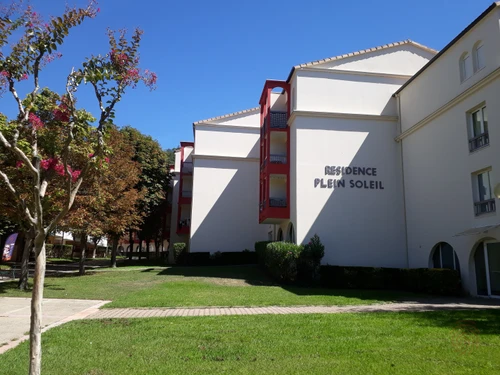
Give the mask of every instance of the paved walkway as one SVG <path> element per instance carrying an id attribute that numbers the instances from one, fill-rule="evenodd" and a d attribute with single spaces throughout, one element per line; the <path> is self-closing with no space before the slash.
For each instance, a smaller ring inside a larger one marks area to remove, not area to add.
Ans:
<path id="1" fill-rule="evenodd" d="M 30 298 L 0 297 L 0 354 L 11 348 L 16 346 L 21 342 L 29 338 L 25 333 L 29 332 L 30 324 Z M 91 314 L 97 312 L 100 307 L 110 301 L 86 300 L 64 299 L 44 299 L 42 307 L 42 322 L 44 326 L 43 331 L 75 319 L 82 319 Z"/>
<path id="2" fill-rule="evenodd" d="M 479 302 L 475 300 L 472 302 L 412 302 L 349 306 L 306 306 L 284 307 L 277 306 L 263 307 L 217 307 L 195 308 L 126 308 L 101 309 L 97 312 L 86 317 L 86 319 L 131 318 L 169 317 L 202 316 L 240 315 L 287 314 L 306 314 L 319 313 L 323 314 L 340 313 L 383 312 L 417 312 L 447 310 L 457 310 L 500 309 L 500 304 L 493 302 Z"/>

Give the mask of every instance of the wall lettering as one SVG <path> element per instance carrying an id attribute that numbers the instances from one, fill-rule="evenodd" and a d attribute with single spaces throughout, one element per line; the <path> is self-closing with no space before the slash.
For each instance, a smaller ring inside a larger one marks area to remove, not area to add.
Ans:
<path id="1" fill-rule="evenodd" d="M 377 180 L 353 179 L 345 180 L 347 179 L 341 178 L 348 175 L 357 176 L 362 176 L 377 177 L 377 168 L 373 167 L 365 167 L 325 166 L 324 171 L 326 176 L 338 176 L 342 177 L 337 179 L 329 178 L 314 178 L 314 187 L 317 188 L 329 189 L 338 188 L 372 189 L 377 190 L 383 190 L 385 189 L 383 181 Z"/>

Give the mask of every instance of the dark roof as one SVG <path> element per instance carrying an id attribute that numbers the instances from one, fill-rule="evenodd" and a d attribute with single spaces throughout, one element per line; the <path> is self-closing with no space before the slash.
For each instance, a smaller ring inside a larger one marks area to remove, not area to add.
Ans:
<path id="1" fill-rule="evenodd" d="M 459 34 L 449 43 L 425 65 L 407 81 L 395 92 L 393 96 L 398 94 L 431 65 L 442 55 L 464 36 L 468 32 L 475 26 L 493 10 L 500 6 L 500 2 L 494 2 L 479 16 L 471 23 Z"/>

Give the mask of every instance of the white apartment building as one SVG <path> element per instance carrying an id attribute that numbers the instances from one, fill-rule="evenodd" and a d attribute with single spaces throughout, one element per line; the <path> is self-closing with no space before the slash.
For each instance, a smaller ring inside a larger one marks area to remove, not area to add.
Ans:
<path id="1" fill-rule="evenodd" d="M 496 200 L 500 193 L 500 127 L 500 108 L 496 104 L 500 95 L 500 3 L 494 3 L 440 52 L 409 40 L 294 66 L 285 81 L 266 80 L 258 107 L 194 123 L 194 143 L 184 142 L 176 155 L 173 214 L 171 242 L 187 242 L 191 252 L 240 251 L 253 248 L 255 242 L 269 239 L 305 243 L 315 234 L 319 235 L 326 248 L 323 263 L 348 266 L 453 268 L 459 270 L 466 290 L 473 295 L 500 297 L 500 219 L 496 211 Z"/>

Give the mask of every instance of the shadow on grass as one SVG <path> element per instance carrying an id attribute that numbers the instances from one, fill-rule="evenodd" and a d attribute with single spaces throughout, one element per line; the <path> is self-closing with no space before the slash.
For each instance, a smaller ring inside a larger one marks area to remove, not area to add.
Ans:
<path id="1" fill-rule="evenodd" d="M 474 345 L 481 345 L 475 341 L 480 335 L 500 335 L 500 310 L 487 309 L 479 310 L 455 310 L 445 310 L 415 313 L 409 312 L 398 313 L 398 317 L 405 317 L 413 320 L 415 325 L 421 325 L 451 328 L 459 334 L 450 338 L 457 349 L 467 349 Z"/>
<path id="2" fill-rule="evenodd" d="M 159 276 L 176 276 L 193 277 L 218 278 L 242 280 L 251 285 L 262 286 L 262 285 L 273 286 L 277 286 L 278 284 L 264 273 L 257 265 L 246 265 L 244 266 L 208 266 L 190 267 L 176 266 L 167 268 L 158 273 Z"/>

